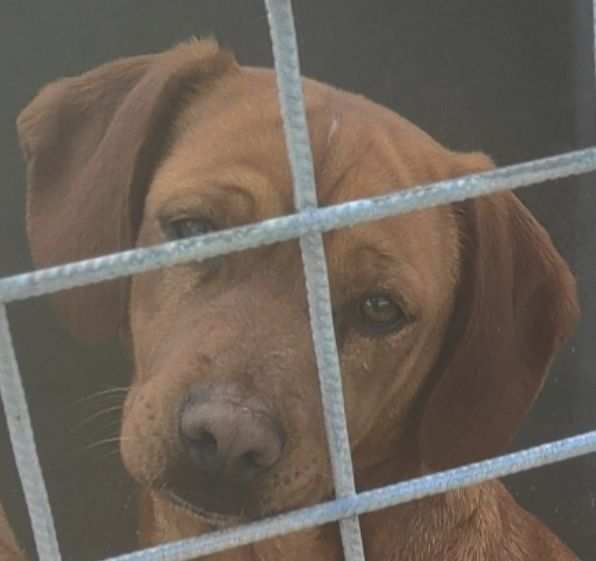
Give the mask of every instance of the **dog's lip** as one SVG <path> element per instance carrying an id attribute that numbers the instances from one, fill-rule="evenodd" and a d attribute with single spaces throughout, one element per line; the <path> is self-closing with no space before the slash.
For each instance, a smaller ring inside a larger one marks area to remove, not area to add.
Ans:
<path id="1" fill-rule="evenodd" d="M 172 490 L 167 488 L 160 488 L 159 493 L 168 499 L 171 503 L 180 508 L 204 522 L 215 528 L 222 528 L 237 525 L 245 521 L 245 516 L 237 515 L 224 514 L 206 510 L 186 500 Z"/>
<path id="2" fill-rule="evenodd" d="M 161 487 L 158 492 L 174 505 L 211 526 L 213 529 L 221 529 L 236 526 L 250 521 L 248 517 L 240 515 L 236 515 L 224 514 L 206 510 L 188 501 L 169 488 Z M 299 508 L 298 504 L 278 510 L 271 510 L 252 520 L 253 521 L 261 519 L 273 517 L 285 514 Z M 332 494 L 322 499 L 325 500 L 331 500 Z"/>
<path id="3" fill-rule="evenodd" d="M 258 516 L 251 516 L 247 513 L 243 514 L 228 514 L 207 510 L 188 500 L 179 495 L 174 488 L 163 484 L 153 488 L 154 491 L 161 495 L 173 505 L 188 514 L 207 524 L 213 529 L 224 529 L 239 525 L 243 523 L 252 522 L 285 514 L 305 506 L 312 506 L 309 501 L 307 505 L 302 504 L 305 497 L 297 498 L 311 485 L 307 484 L 300 487 L 292 493 L 294 500 L 290 500 L 288 504 L 279 509 L 272 509 L 265 512 L 261 512 Z M 313 504 L 319 503 L 333 498 L 333 492 L 319 497 Z"/>

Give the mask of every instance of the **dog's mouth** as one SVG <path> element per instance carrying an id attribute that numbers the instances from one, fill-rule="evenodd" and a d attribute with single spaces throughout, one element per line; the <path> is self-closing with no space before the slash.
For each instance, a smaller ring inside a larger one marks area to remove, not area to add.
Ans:
<path id="1" fill-rule="evenodd" d="M 214 530 L 220 530 L 238 526 L 244 523 L 251 522 L 280 515 L 286 513 L 302 506 L 299 503 L 290 505 L 286 508 L 278 510 L 274 509 L 251 516 L 246 513 L 238 514 L 225 513 L 209 510 L 182 497 L 177 492 L 166 487 L 162 487 L 158 493 L 176 507 L 181 509 L 209 526 Z M 324 500 L 331 500 L 332 495 L 328 495 Z"/>
<path id="2" fill-rule="evenodd" d="M 218 528 L 227 527 L 259 518 L 262 502 L 258 487 L 242 482 L 230 480 L 222 475 L 210 477 L 196 469 L 183 469 L 187 467 L 179 463 L 175 469 L 171 469 L 159 483 L 153 485 L 154 490 L 175 506 L 184 510 L 210 525 Z"/>
<path id="3" fill-rule="evenodd" d="M 269 474 L 263 478 L 240 480 L 227 477 L 224 470 L 215 474 L 208 474 L 185 462 L 180 461 L 173 464 L 151 483 L 154 492 L 170 504 L 215 529 L 220 529 L 259 520 L 280 514 L 315 503 L 330 492 L 326 485 L 322 488 L 320 479 L 305 471 L 299 479 L 294 471 L 290 474 L 278 473 Z"/>
<path id="4" fill-rule="evenodd" d="M 162 484 L 155 488 L 156 492 L 173 505 L 191 515 L 214 529 L 223 529 L 274 516 L 308 505 L 311 501 L 304 501 L 303 493 L 309 486 L 307 485 L 295 492 L 292 497 L 287 497 L 285 502 L 277 508 L 259 501 L 247 488 L 238 487 L 220 486 L 212 482 L 207 491 L 203 486 L 198 486 L 191 490 L 168 484 Z"/>
<path id="5" fill-rule="evenodd" d="M 241 514 L 236 514 L 225 512 L 220 512 L 208 509 L 186 499 L 174 490 L 167 487 L 162 487 L 158 492 L 171 503 L 177 507 L 182 509 L 188 513 L 204 522 L 214 529 L 223 529 L 238 525 L 247 521 L 247 517 Z"/>

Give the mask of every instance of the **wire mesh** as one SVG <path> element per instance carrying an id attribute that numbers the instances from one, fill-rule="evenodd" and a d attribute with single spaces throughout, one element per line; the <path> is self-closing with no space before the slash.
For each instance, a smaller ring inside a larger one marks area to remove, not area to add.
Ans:
<path id="1" fill-rule="evenodd" d="M 296 214 L 187 240 L 134 250 L 0 279 L 0 388 L 11 439 L 41 561 L 60 561 L 60 553 L 48 498 L 36 449 L 26 400 L 12 344 L 6 312 L 6 303 L 194 260 L 198 260 L 300 237 L 308 291 L 313 335 L 318 364 L 337 499 L 319 505 L 239 527 L 111 558 L 110 561 L 181 561 L 334 521 L 341 521 L 342 539 L 348 560 L 365 559 L 357 516 L 364 513 L 596 451 L 596 431 L 591 432 L 481 462 L 358 494 L 355 489 L 343 401 L 339 363 L 330 308 L 329 288 L 321 234 L 330 230 L 500 191 L 513 189 L 567 176 L 596 170 L 596 147 L 577 151 L 381 196 L 318 209 L 306 119 L 304 113 L 296 36 L 290 0 L 265 0 L 270 26 L 285 131 L 295 188 Z"/>

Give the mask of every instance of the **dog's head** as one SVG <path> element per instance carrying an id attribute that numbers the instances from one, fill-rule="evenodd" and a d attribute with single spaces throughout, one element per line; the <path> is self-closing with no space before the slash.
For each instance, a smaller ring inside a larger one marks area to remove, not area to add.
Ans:
<path id="1" fill-rule="evenodd" d="M 508 193 L 381 220 L 324 235 L 350 433 L 357 473 L 391 459 L 402 441 L 415 441 L 419 464 L 436 469 L 490 456 L 504 449 L 537 395 L 554 354 L 571 331 L 577 314 L 574 280 L 547 235 L 515 197 Z M 113 335 L 123 326 L 130 335 L 136 368 L 125 408 L 122 432 L 122 457 L 134 478 L 211 519 L 241 515 L 256 517 L 305 504 L 328 495 L 332 488 L 298 241 L 292 241 L 57 294 L 57 307 L 74 333 L 89 340 Z M 229 228 L 293 212 L 292 186 L 273 72 L 241 67 L 212 41 L 188 43 L 165 53 L 122 60 L 46 87 L 19 118 L 19 134 L 28 165 L 28 226 L 33 256 L 38 265 L 47 266 Z M 368 101 L 312 81 L 303 82 L 320 203 L 329 205 L 489 169 L 492 162 L 481 154 L 460 154 L 447 150 L 401 117 Z"/>

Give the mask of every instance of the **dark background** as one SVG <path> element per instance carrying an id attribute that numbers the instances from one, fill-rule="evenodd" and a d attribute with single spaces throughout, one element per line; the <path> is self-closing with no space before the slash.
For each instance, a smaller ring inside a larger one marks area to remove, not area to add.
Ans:
<path id="1" fill-rule="evenodd" d="M 295 3 L 303 74 L 364 94 L 399 111 L 453 149 L 484 149 L 502 165 L 555 154 L 595 143 L 591 1 L 532 0 L 504 2 L 489 0 L 434 2 L 419 0 L 303 0 Z M 125 2 L 36 1 L 5 0 L 0 10 L 0 52 L 2 73 L 0 96 L 2 187 L 0 191 L 0 274 L 10 274 L 31 268 L 24 236 L 24 177 L 14 129 L 15 117 L 42 84 L 61 76 L 75 74 L 114 57 L 164 49 L 190 36 L 213 33 L 246 64 L 272 65 L 265 10 L 260 0 L 132 0 Z M 117 435 L 118 410 L 85 421 L 85 419 L 120 402 L 109 394 L 86 400 L 85 396 L 128 383 L 128 367 L 117 347 L 82 348 L 69 339 L 52 317 L 45 299 L 10 306 L 15 343 L 26 384 L 42 460 L 65 558 L 92 560 L 134 548 L 135 496 L 118 459 L 116 442 L 94 443 Z M 596 235 L 593 228 L 596 200 L 591 175 L 524 190 L 522 197 L 545 225 L 578 276 L 584 317 L 574 340 L 560 358 L 540 400 L 514 446 L 534 445 L 596 427 L 595 360 L 596 298 L 590 290 L 596 281 Z M 584 560 L 596 559 L 596 459 L 592 456 L 537 470 L 507 479 L 521 502 L 550 525 Z M 23 542 L 32 551 L 30 532 L 5 433 L 0 438 L 0 494 Z"/>

